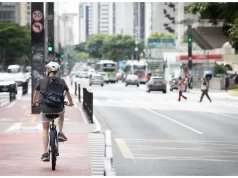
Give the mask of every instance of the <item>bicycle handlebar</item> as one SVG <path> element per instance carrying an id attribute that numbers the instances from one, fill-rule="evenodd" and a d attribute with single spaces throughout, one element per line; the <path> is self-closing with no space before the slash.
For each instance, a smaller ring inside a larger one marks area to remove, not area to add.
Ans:
<path id="1" fill-rule="evenodd" d="M 37 101 L 36 103 L 31 105 L 34 107 L 38 107 L 37 106 L 36 104 L 40 105 L 39 104 Z M 68 105 L 68 101 L 64 101 L 64 105 L 68 106 L 66 105 Z M 73 105 L 74 107 L 74 104 Z"/>

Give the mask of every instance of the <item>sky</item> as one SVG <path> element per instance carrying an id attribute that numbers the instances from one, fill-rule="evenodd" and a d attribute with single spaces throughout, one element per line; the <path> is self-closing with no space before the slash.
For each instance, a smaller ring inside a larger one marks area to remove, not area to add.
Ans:
<path id="1" fill-rule="evenodd" d="M 71 1 L 67 2 L 58 2 L 59 6 L 59 12 L 60 14 L 65 13 L 75 13 L 79 14 L 79 2 L 76 2 Z M 79 43 L 79 18 L 77 15 L 74 19 L 74 25 L 73 23 L 74 31 L 74 43 L 77 44 Z M 57 9 L 57 1 L 55 4 L 55 8 Z"/>

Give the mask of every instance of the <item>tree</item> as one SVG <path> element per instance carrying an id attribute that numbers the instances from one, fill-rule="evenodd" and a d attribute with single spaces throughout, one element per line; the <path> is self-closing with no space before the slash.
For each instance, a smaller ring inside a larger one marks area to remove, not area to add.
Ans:
<path id="1" fill-rule="evenodd" d="M 0 26 L 0 59 L 2 60 L 3 64 L 4 65 L 8 64 L 6 65 L 17 63 L 20 61 L 21 64 L 25 63 L 25 65 L 28 61 L 30 56 L 30 43 L 31 41 L 30 30 L 24 27 L 19 26 L 18 24 L 12 23 L 1 23 Z"/>
<path id="2" fill-rule="evenodd" d="M 238 19 L 237 21 L 238 15 L 238 3 L 234 2 L 220 3 L 216 2 L 198 2 L 192 4 L 185 8 L 186 12 L 194 14 L 199 13 L 200 13 L 202 19 L 212 19 L 209 21 L 215 25 L 216 25 L 218 19 L 222 19 L 226 22 L 223 28 L 224 32 L 224 34 L 228 36 L 230 42 L 235 49 L 238 50 L 238 35 L 237 37 L 238 31 Z"/>
<path id="3" fill-rule="evenodd" d="M 87 41 L 86 44 L 86 51 L 89 53 L 90 57 L 97 58 L 102 58 L 102 52 L 103 42 L 107 36 L 108 35 L 96 34 L 98 35 L 93 35 L 89 36 Z"/>
<path id="4" fill-rule="evenodd" d="M 135 43 L 135 39 L 131 36 L 118 34 L 119 35 L 114 35 L 108 36 L 105 40 L 103 44 L 102 53 L 103 51 L 103 58 L 115 61 L 117 61 L 120 59 L 124 59 L 126 55 L 127 56 L 131 56 L 134 52 L 135 47 L 136 47 Z M 144 48 L 143 43 L 140 42 L 138 46 L 139 48 L 139 54 Z"/>
<path id="5" fill-rule="evenodd" d="M 75 55 L 78 61 L 79 60 L 84 60 L 89 58 L 89 54 L 84 52 L 76 52 Z"/>
<path id="6" fill-rule="evenodd" d="M 75 50 L 79 52 L 87 52 L 86 48 L 86 44 L 88 43 L 80 43 L 80 44 L 75 46 Z"/>

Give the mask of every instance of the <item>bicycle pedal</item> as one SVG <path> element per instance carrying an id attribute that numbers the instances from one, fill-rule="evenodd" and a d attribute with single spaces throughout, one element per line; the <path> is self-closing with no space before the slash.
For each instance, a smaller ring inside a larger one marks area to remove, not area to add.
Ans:
<path id="1" fill-rule="evenodd" d="M 56 153 L 56 156 L 59 156 L 59 153 Z"/>
<path id="2" fill-rule="evenodd" d="M 64 142 L 64 140 L 58 139 L 58 142 Z"/>

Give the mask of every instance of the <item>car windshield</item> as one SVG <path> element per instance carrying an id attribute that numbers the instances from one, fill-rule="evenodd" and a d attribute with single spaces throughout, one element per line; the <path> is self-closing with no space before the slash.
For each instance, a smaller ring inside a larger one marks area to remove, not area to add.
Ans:
<path id="1" fill-rule="evenodd" d="M 153 78 L 152 80 L 155 82 L 163 82 L 165 80 L 162 78 Z"/>
<path id="2" fill-rule="evenodd" d="M 102 79 L 102 76 L 92 76 L 92 79 Z"/>
<path id="3" fill-rule="evenodd" d="M 8 69 L 8 73 L 19 73 L 20 72 L 20 68 L 11 68 L 13 69 Z"/>
<path id="4" fill-rule="evenodd" d="M 134 79 L 132 80 L 138 79 L 138 76 L 134 75 L 130 75 L 129 74 L 128 79 Z"/>

